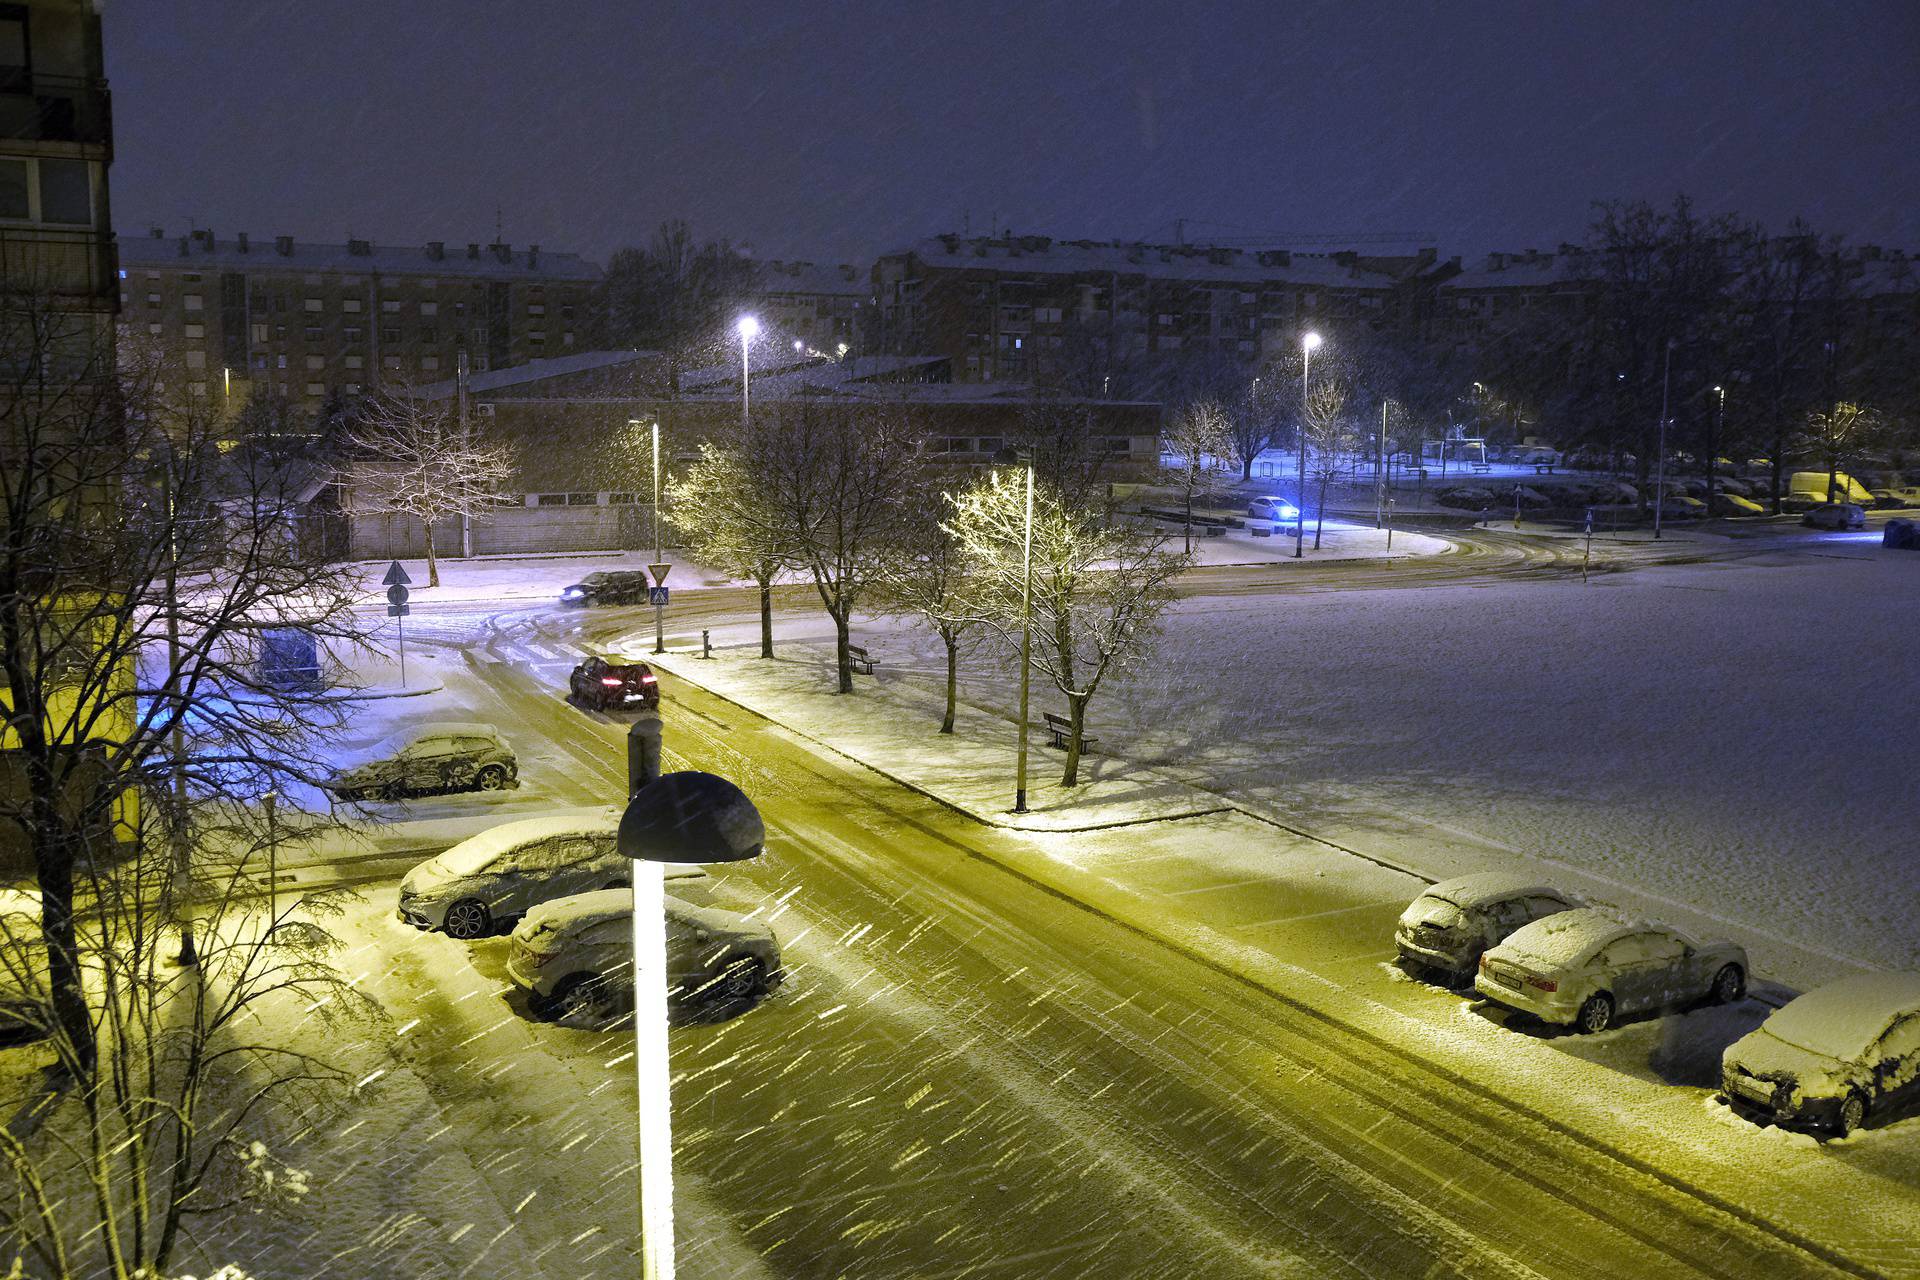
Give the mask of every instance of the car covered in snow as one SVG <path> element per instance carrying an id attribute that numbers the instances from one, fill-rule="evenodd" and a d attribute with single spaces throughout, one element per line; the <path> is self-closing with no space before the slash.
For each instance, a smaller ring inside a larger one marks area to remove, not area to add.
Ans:
<path id="1" fill-rule="evenodd" d="M 1765 515 L 1765 507 L 1742 495 L 1728 492 L 1716 491 L 1712 497 L 1712 510 L 1715 515 L 1737 517 Z"/>
<path id="2" fill-rule="evenodd" d="M 359 761 L 339 770 L 321 785 L 340 800 L 393 800 L 409 795 L 477 790 L 496 791 L 512 785 L 517 778 L 517 757 L 495 726 L 483 723 L 433 722 L 412 727 L 388 737 L 364 753 Z"/>
<path id="3" fill-rule="evenodd" d="M 610 808 L 580 816 L 537 817 L 501 824 L 457 844 L 412 869 L 401 881 L 397 911 L 399 918 L 423 930 L 441 930 L 458 939 L 481 938 L 547 900 L 630 884 L 631 863 L 615 846 L 620 811 Z M 669 866 L 667 884 L 678 894 L 705 899 L 711 880 L 695 866 Z"/>
<path id="4" fill-rule="evenodd" d="M 643 604 L 648 601 L 651 581 L 644 570 L 609 570 L 593 572 L 562 590 L 560 600 L 562 605 L 577 606 Z"/>
<path id="5" fill-rule="evenodd" d="M 1482 955 L 1474 988 L 1490 1001 L 1592 1034 L 1610 1027 L 1618 1015 L 1673 1007 L 1705 999 L 1728 1004 L 1744 996 L 1749 963 L 1744 949 L 1729 941 L 1698 942 L 1666 926 L 1621 920 L 1595 908 L 1581 908 L 1552 915 L 1521 928 Z"/>
<path id="6" fill-rule="evenodd" d="M 1249 518 L 1280 522 L 1293 522 L 1299 515 L 1299 511 L 1295 504 L 1279 496 L 1263 496 L 1250 499 L 1245 512 Z"/>
<path id="7" fill-rule="evenodd" d="M 0 1033 L 10 1037 L 31 1038 L 31 1033 L 44 1032 L 46 1024 L 43 999 L 46 958 L 41 932 L 42 914 L 40 893 L 33 888 L 0 888 Z"/>
<path id="8" fill-rule="evenodd" d="M 1920 973 L 1880 972 L 1856 975 L 1807 992 L 1773 1013 L 1762 1025 L 1728 1047 L 1723 1054 L 1722 1088 L 1730 1105 L 1739 1112 L 1771 1119 L 1779 1124 L 1827 1129 L 1845 1137 L 1869 1118 L 1920 1102 Z"/>
<path id="9" fill-rule="evenodd" d="M 575 666 L 569 677 L 569 698 L 580 706 L 604 710 L 611 708 L 657 708 L 660 700 L 657 676 L 645 662 L 615 662 L 599 656 L 591 656 Z"/>
<path id="10" fill-rule="evenodd" d="M 562 1016 L 632 999 L 632 893 L 629 889 L 593 892 L 545 903 L 530 910 L 514 931 L 507 969 L 511 981 L 528 992 L 530 1007 L 541 1016 Z M 747 1001 L 776 986 L 782 976 L 777 938 L 765 923 L 734 912 L 691 904 L 669 893 L 666 900 L 667 952 L 669 999 Z"/>
<path id="11" fill-rule="evenodd" d="M 1884 488 L 1877 488 L 1870 491 L 1878 507 L 1887 508 L 1899 508 L 1920 507 L 1920 486 L 1896 486 Z"/>
<path id="12" fill-rule="evenodd" d="M 1503 872 L 1479 872 L 1436 883 L 1416 898 L 1400 916 L 1394 937 L 1399 960 L 1416 967 L 1441 971 L 1457 982 L 1470 981 L 1477 970 L 1481 954 L 1527 924 L 1580 905 L 1576 898 L 1522 875 Z"/>
<path id="13" fill-rule="evenodd" d="M 1863 530 L 1866 522 L 1865 509 L 1856 503 L 1823 503 L 1806 511 L 1801 520 L 1803 526 L 1830 531 Z"/>

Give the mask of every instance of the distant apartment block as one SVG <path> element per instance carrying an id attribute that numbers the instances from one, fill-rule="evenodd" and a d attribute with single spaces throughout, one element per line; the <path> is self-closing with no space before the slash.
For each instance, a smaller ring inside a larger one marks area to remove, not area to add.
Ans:
<path id="1" fill-rule="evenodd" d="M 849 352 L 861 353 L 868 338 L 874 309 L 871 270 L 851 265 L 818 265 L 811 262 L 773 260 L 758 264 L 760 316 L 774 331 L 802 342 L 807 348 L 822 355 L 837 356 L 843 344 Z"/>
<path id="2" fill-rule="evenodd" d="M 1433 251 L 1398 257 L 1084 240 L 1057 240 L 1042 236 L 963 237 L 945 234 L 880 257 L 873 271 L 878 346 L 888 352 L 940 354 L 951 358 L 956 378 L 967 381 L 1023 380 L 1044 374 L 1078 344 L 1091 343 L 1110 359 L 1198 349 L 1249 359 L 1291 342 L 1303 327 L 1340 323 L 1382 327 L 1397 323 L 1416 296 L 1409 288 L 1434 267 Z"/>
<path id="3" fill-rule="evenodd" d="M 332 398 L 350 398 L 388 386 L 433 382 L 451 375 L 464 348 L 475 371 L 593 349 L 602 334 L 595 295 L 600 269 L 576 255 L 495 243 L 384 245 L 358 239 L 323 245 L 281 236 L 256 241 L 244 232 L 223 240 L 207 229 L 172 238 L 158 230 L 122 241 L 119 304 L 130 332 L 153 336 L 177 351 L 189 395 L 222 392 L 228 380 L 247 382 L 251 390 L 315 407 Z"/>
<path id="4" fill-rule="evenodd" d="M 107 173 L 113 152 L 111 105 L 104 75 L 99 12 L 91 0 L 36 0 L 29 4 L 0 4 L 0 290 L 14 300 L 99 315 L 108 331 L 116 302 Z"/>

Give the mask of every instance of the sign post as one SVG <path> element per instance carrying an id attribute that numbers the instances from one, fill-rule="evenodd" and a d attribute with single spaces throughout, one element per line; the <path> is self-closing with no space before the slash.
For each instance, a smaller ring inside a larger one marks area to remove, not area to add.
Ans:
<path id="1" fill-rule="evenodd" d="M 648 564 L 648 570 L 654 581 L 654 587 L 649 590 L 649 599 L 655 610 L 656 631 L 654 654 L 664 653 L 664 611 L 668 601 L 668 588 L 664 585 L 672 565 L 665 562 L 654 562 Z"/>
<path id="2" fill-rule="evenodd" d="M 404 618 L 410 612 L 408 584 L 412 581 L 398 560 L 393 560 L 382 582 L 387 586 L 388 615 L 395 618 L 398 629 L 398 653 L 402 688 L 407 685 L 404 644 Z"/>
<path id="3" fill-rule="evenodd" d="M 1583 565 L 1583 584 L 1587 583 L 1589 570 L 1594 520 L 1593 508 L 1589 507 L 1586 511 L 1585 522 Z"/>

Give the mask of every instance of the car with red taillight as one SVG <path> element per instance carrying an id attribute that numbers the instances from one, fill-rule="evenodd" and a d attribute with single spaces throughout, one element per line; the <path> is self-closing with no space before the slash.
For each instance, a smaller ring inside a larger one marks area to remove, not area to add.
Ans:
<path id="1" fill-rule="evenodd" d="M 622 663 L 595 656 L 588 658 L 576 666 L 570 676 L 570 698 L 579 705 L 601 710 L 621 708 L 657 708 L 660 700 L 656 675 L 646 663 Z"/>
<path id="2" fill-rule="evenodd" d="M 1662 925 L 1624 920 L 1592 907 L 1556 913 L 1520 929 L 1481 957 L 1474 987 L 1479 994 L 1502 1005 L 1589 1033 L 1605 1030 L 1619 1015 L 1677 1007 L 1705 999 L 1728 1004 L 1744 997 L 1749 963 L 1744 949 L 1729 941 L 1700 942 Z"/>

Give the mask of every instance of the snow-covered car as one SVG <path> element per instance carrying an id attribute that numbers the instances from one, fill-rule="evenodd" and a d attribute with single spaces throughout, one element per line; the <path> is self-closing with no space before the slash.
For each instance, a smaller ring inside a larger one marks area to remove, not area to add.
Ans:
<path id="1" fill-rule="evenodd" d="M 1572 896 L 1523 876 L 1504 872 L 1480 872 L 1436 883 L 1412 902 L 1399 919 L 1394 937 L 1400 960 L 1422 968 L 1442 971 L 1458 983 L 1472 980 L 1482 953 L 1528 923 L 1580 905 Z"/>
<path id="2" fill-rule="evenodd" d="M 1552 915 L 1521 928 L 1482 955 L 1474 989 L 1492 1001 L 1588 1033 L 1603 1031 L 1619 1015 L 1678 1006 L 1703 999 L 1729 1004 L 1744 996 L 1748 966 L 1745 949 L 1729 941 L 1698 942 L 1670 928 L 1643 922 L 1626 922 L 1597 909 L 1581 908 Z"/>
<path id="3" fill-rule="evenodd" d="M 37 889 L 0 888 L 0 1034 L 11 1036 L 44 1030 L 45 1020 L 40 992 L 44 989 L 45 951 L 41 935 L 41 899 Z"/>
<path id="4" fill-rule="evenodd" d="M 1781 1125 L 1825 1128 L 1844 1136 L 1861 1126 L 1870 1115 L 1883 1114 L 1920 1101 L 1920 973 L 1880 972 L 1853 976 L 1803 994 L 1773 1013 L 1762 1025 L 1728 1047 L 1723 1054 L 1722 1090 L 1735 1111 L 1766 1117 Z"/>
<path id="5" fill-rule="evenodd" d="M 1742 495 L 1716 491 L 1712 499 L 1712 510 L 1715 515 L 1739 517 L 1765 514 L 1765 507 Z"/>
<path id="6" fill-rule="evenodd" d="M 1903 508 L 1920 506 L 1920 486 L 1899 486 L 1874 489 L 1870 491 L 1875 500 L 1877 506 L 1885 508 Z"/>
<path id="7" fill-rule="evenodd" d="M 582 606 L 636 604 L 646 603 L 651 582 L 646 572 L 637 570 L 595 571 L 561 591 L 560 601 L 563 605 Z"/>
<path id="8" fill-rule="evenodd" d="M 1499 500 L 1491 490 L 1475 486 L 1464 486 L 1440 491 L 1434 500 L 1440 506 L 1463 510 L 1486 511 L 1499 505 Z"/>
<path id="9" fill-rule="evenodd" d="M 517 758 L 496 727 L 484 723 L 434 722 L 402 730 L 372 747 L 360 761 L 336 772 L 322 786 L 343 801 L 396 799 L 408 795 L 474 790 L 497 791 L 512 785 L 517 777 Z"/>
<path id="10" fill-rule="evenodd" d="M 570 674 L 569 687 L 571 700 L 582 706 L 604 710 L 610 708 L 653 708 L 659 705 L 660 697 L 657 679 L 652 669 L 644 662 L 612 662 L 602 657 L 592 655 L 577 665 Z"/>
<path id="11" fill-rule="evenodd" d="M 1865 509 L 1854 503 L 1822 503 L 1806 511 L 1801 521 L 1804 526 L 1831 531 L 1857 530 L 1865 528 Z"/>
<path id="12" fill-rule="evenodd" d="M 1697 498 L 1679 493 L 1669 493 L 1659 503 L 1662 519 L 1694 519 L 1703 517 L 1707 511 L 1706 503 Z"/>
<path id="13" fill-rule="evenodd" d="M 1290 522 L 1294 521 L 1299 515 L 1298 508 L 1290 502 L 1278 496 L 1264 496 L 1251 499 L 1247 506 L 1246 513 L 1249 518 Z"/>
<path id="14" fill-rule="evenodd" d="M 464 840 L 414 868 L 401 880 L 397 910 L 399 918 L 423 930 L 441 930 L 461 940 L 484 936 L 541 903 L 563 897 L 630 884 L 631 862 L 615 847 L 619 811 L 611 808 L 587 815 L 531 818 L 503 824 Z M 668 883 L 678 895 L 705 899 L 711 884 L 708 874 L 694 866 L 667 867 Z"/>
<path id="15" fill-rule="evenodd" d="M 593 892 L 548 902 L 530 910 L 514 931 L 507 969 L 511 981 L 529 993 L 529 1006 L 543 1017 L 590 1009 L 632 999 L 632 891 L 628 889 Z M 703 999 L 746 1001 L 776 986 L 782 976 L 777 938 L 765 923 L 733 912 L 691 904 L 669 893 L 666 904 L 669 999 L 684 1001 Z"/>

